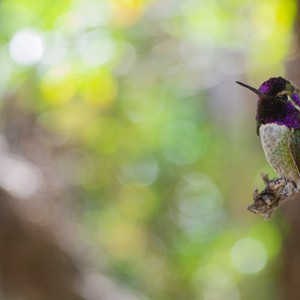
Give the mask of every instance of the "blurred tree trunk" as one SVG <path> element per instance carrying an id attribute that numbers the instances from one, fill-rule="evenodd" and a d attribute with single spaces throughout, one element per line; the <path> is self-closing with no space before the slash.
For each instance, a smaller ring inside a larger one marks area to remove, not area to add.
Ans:
<path id="1" fill-rule="evenodd" d="M 108 277 L 95 271 L 87 262 L 89 257 L 89 252 L 86 246 L 76 233 L 78 225 L 72 212 L 74 203 L 77 199 L 70 179 L 74 158 L 62 167 L 62 158 L 75 147 L 66 142 L 62 145 L 57 143 L 54 137 L 40 126 L 35 115 L 24 111 L 17 106 L 18 97 L 22 97 L 22 93 L 18 95 L 11 95 L 2 109 L 0 116 L 1 123 L 0 144 L 0 299 L 29 300 L 87 300 L 122 299 L 131 300 L 144 299 L 144 297 L 130 290 L 126 290 Z M 41 186 L 29 197 L 21 197 L 30 185 L 30 169 L 35 167 L 41 177 Z M 101 254 L 97 251 L 97 259 L 101 262 Z M 29 170 L 24 175 L 24 168 Z M 27 180 L 23 181 L 24 176 Z"/>
<path id="2" fill-rule="evenodd" d="M 15 299 L 48 300 L 58 299 L 71 300 L 78 300 L 84 299 L 78 295 L 77 286 L 79 279 L 79 272 L 74 259 L 57 244 L 54 237 L 44 228 L 36 225 L 23 217 L 16 206 L 17 200 L 0 188 L 0 281 L 3 292 L 11 296 Z"/>
<path id="3" fill-rule="evenodd" d="M 55 214 L 60 221 L 68 218 L 65 216 L 51 213 L 48 209 L 50 205 L 54 206 L 58 199 L 58 191 L 55 198 L 50 192 L 58 190 L 50 176 L 40 167 L 51 159 L 50 153 L 54 151 L 51 145 L 51 136 L 44 131 L 37 123 L 33 114 L 26 114 L 17 108 L 14 102 L 17 97 L 13 95 L 3 110 L 0 117 L 3 125 L 4 133 L 0 135 L 0 181 L 0 299 L 4 293 L 4 299 L 31 300 L 51 300 L 55 299 L 70 300 L 80 300 L 84 299 L 80 293 L 78 286 L 82 279 L 79 260 L 64 240 L 60 241 L 55 232 L 54 226 L 50 226 L 51 222 L 57 224 L 62 232 L 69 222 L 55 221 Z M 50 189 L 33 193 L 30 197 L 22 198 L 22 193 L 26 192 L 35 178 L 30 175 L 30 168 L 36 166 L 43 174 L 44 185 Z M 26 174 L 21 174 L 21 182 L 26 176 L 25 184 L 18 186 L 18 165 L 28 169 Z M 46 167 L 57 174 L 53 164 Z M 14 181 L 7 185 L 7 173 L 12 175 L 9 181 Z M 57 211 L 64 215 L 62 204 Z M 40 142 L 44 137 L 49 143 Z M 14 192 L 19 191 L 20 197 Z M 63 202 L 61 196 L 59 200 Z"/>
<path id="4" fill-rule="evenodd" d="M 281 275 L 282 289 L 281 300 L 293 300 L 300 299 L 300 225 L 300 196 L 294 201 L 289 202 L 284 208 L 284 219 L 287 226 L 283 226 L 283 246 L 281 256 L 282 254 L 282 264 Z M 293 49 L 291 51 L 291 59 L 286 63 L 287 78 L 300 88 L 300 0 L 297 0 L 297 15 L 295 21 L 295 33 Z"/>

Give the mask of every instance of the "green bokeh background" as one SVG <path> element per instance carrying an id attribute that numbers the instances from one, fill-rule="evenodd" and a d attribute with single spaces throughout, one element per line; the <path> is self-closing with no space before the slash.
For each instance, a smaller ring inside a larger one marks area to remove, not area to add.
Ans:
<path id="1" fill-rule="evenodd" d="M 260 171 L 275 175 L 266 163 L 255 130 L 255 97 L 234 83 L 238 79 L 256 87 L 271 76 L 284 76 L 284 63 L 292 46 L 293 24 L 296 13 L 296 3 L 291 0 L 246 0 L 158 1 L 124 0 L 107 1 L 95 0 L 53 1 L 11 0 L 0 2 L 0 95 L 4 99 L 15 93 L 19 109 L 35 114 L 39 123 L 62 143 L 71 141 L 78 152 L 71 180 L 76 193 L 78 220 L 83 235 L 93 250 L 94 268 L 140 294 L 141 299 L 164 300 L 168 299 L 239 300 L 255 299 L 274 299 L 277 291 L 274 285 L 277 274 L 282 238 L 276 221 L 264 221 L 261 217 L 250 214 L 246 209 L 254 187 L 262 187 Z"/>

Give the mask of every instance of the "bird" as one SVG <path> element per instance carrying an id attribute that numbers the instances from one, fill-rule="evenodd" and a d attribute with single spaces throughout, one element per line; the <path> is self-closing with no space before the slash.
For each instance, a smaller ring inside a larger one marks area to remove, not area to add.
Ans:
<path id="1" fill-rule="evenodd" d="M 273 77 L 262 83 L 258 89 L 236 80 L 236 83 L 255 93 L 258 97 L 256 115 L 256 130 L 260 140 L 266 159 L 278 176 L 289 181 L 293 181 L 298 189 L 300 185 L 300 104 L 299 89 L 292 83 L 288 80 L 282 77 Z"/>

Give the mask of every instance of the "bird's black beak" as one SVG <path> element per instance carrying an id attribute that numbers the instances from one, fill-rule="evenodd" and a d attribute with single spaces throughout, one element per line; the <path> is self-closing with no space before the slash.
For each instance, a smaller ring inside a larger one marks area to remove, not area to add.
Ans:
<path id="1" fill-rule="evenodd" d="M 260 91 L 259 90 L 248 85 L 244 83 L 237 81 L 236 82 L 236 83 L 250 90 L 256 94 L 261 98 L 264 98 L 265 96 L 265 94 Z"/>

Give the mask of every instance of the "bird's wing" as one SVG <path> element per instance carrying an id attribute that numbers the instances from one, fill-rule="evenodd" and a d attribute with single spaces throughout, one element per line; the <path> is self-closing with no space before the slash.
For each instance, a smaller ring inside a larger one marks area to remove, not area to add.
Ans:
<path id="1" fill-rule="evenodd" d="M 288 148 L 294 163 L 298 171 L 298 172 L 300 176 L 300 129 L 291 129 L 295 131 L 294 132 L 292 136 L 289 140 L 288 144 Z"/>

